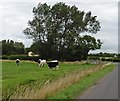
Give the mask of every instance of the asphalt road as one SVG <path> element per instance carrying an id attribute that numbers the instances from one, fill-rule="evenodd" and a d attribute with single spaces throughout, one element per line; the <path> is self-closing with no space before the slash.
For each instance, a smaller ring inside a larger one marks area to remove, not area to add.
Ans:
<path id="1" fill-rule="evenodd" d="M 99 81 L 98 81 L 96 85 L 94 85 L 80 95 L 77 99 L 118 99 L 118 66 L 116 66 L 114 70 L 108 74 L 102 79 Z"/>

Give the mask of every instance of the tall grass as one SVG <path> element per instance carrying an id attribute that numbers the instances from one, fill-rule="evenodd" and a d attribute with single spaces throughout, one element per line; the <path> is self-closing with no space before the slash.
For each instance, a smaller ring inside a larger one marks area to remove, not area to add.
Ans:
<path id="1" fill-rule="evenodd" d="M 32 92 L 38 92 L 38 89 L 40 89 L 45 85 L 49 84 L 56 81 L 60 78 L 62 78 L 74 71 L 81 70 L 81 71 L 85 69 L 92 68 L 96 65 L 94 64 L 81 64 L 81 62 L 69 63 L 60 63 L 59 66 L 60 67 L 59 70 L 54 70 L 48 69 L 47 65 L 44 66 L 46 67 L 40 68 L 37 63 L 31 62 L 20 61 L 20 65 L 18 67 L 15 63 L 15 61 L 2 61 L 2 85 L 3 83 L 2 90 L 2 96 L 4 99 L 9 98 L 15 98 L 11 95 L 20 96 L 24 96 L 31 93 L 35 94 L 37 94 Z M 19 97 L 14 97 L 17 98 Z M 26 91 L 26 94 L 25 93 Z M 30 93 L 27 93 L 28 92 Z"/>
<path id="2" fill-rule="evenodd" d="M 88 76 L 82 78 L 77 82 L 67 87 L 62 90 L 59 91 L 54 94 L 47 97 L 47 99 L 67 99 L 65 100 L 69 99 L 67 100 L 72 99 L 78 99 L 82 93 L 83 92 L 89 88 L 91 86 L 95 84 L 96 85 L 101 78 L 102 78 L 107 74 L 113 70 L 115 66 L 115 64 L 111 64 L 109 65 L 103 69 L 97 71 L 88 75 Z"/>
<path id="3" fill-rule="evenodd" d="M 21 91 L 19 87 L 17 91 L 16 89 L 16 93 L 15 93 L 9 98 L 14 99 L 22 99 L 20 98 L 27 99 L 44 99 L 51 95 L 56 93 L 56 92 L 65 88 L 79 81 L 80 79 L 90 75 L 92 73 L 104 68 L 108 65 L 110 64 L 100 64 L 92 68 L 90 68 L 79 70 L 74 71 L 70 73 L 68 73 L 65 75 L 61 77 L 57 80 L 50 82 L 50 80 L 46 81 L 44 85 L 42 86 L 37 87 L 39 86 L 37 86 L 34 88 L 27 87 L 23 88 L 21 88 Z"/>

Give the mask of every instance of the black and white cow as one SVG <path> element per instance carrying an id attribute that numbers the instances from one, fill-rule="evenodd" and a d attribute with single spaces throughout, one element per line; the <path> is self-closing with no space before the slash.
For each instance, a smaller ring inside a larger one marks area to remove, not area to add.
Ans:
<path id="1" fill-rule="evenodd" d="M 50 69 L 54 68 L 58 68 L 59 67 L 58 64 L 59 64 L 57 60 L 54 60 L 47 62 L 48 66 Z"/>
<path id="2" fill-rule="evenodd" d="M 20 60 L 18 59 L 16 59 L 16 64 L 19 65 L 20 64 Z"/>
<path id="3" fill-rule="evenodd" d="M 46 64 L 46 60 L 42 60 L 40 58 L 38 61 L 39 66 L 41 67 L 45 66 L 43 65 Z"/>

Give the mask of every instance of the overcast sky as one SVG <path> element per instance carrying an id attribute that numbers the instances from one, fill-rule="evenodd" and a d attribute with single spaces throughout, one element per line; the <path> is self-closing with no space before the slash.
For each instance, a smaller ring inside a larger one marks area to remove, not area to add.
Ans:
<path id="1" fill-rule="evenodd" d="M 47 3 L 50 5 L 52 5 L 56 3 L 57 2 L 59 2 L 59 0 L 37 0 L 36 1 L 35 3 L 35 0 L 9 0 L 9 2 L 6 0 L 1 0 L 0 5 L 0 41 L 4 39 L 8 39 L 16 41 L 21 42 L 26 46 L 24 47 L 29 47 L 32 43 L 32 39 L 25 38 L 28 37 L 23 34 L 23 30 L 27 27 L 27 24 L 28 20 L 32 19 L 32 11 L 33 7 L 37 6 L 37 5 L 39 2 L 44 3 L 46 2 Z M 68 5 L 76 5 L 82 12 L 83 10 L 86 12 L 91 11 L 93 16 L 95 15 L 100 22 L 101 26 L 101 30 L 95 35 L 91 35 L 99 39 L 103 42 L 102 48 L 98 50 L 92 51 L 92 53 L 99 52 L 106 52 L 117 53 L 118 51 L 118 0 L 105 0 L 107 1 L 99 0 L 74 0 L 74 3 L 73 0 L 62 0 Z M 60 1 L 61 2 L 61 0 Z"/>

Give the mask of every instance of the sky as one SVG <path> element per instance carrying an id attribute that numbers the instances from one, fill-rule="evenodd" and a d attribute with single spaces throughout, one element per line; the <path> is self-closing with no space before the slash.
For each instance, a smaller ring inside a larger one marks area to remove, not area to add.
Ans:
<path id="1" fill-rule="evenodd" d="M 28 20 L 32 20 L 33 16 L 32 9 L 37 6 L 38 3 L 46 3 L 50 5 L 53 5 L 58 2 L 62 2 L 62 0 L 35 0 L 1 0 L 0 3 L 0 41 L 4 39 L 8 39 L 13 40 L 18 42 L 22 42 L 25 46 L 26 47 L 30 47 L 32 44 L 32 39 L 28 39 L 27 36 L 24 35 L 23 30 L 28 26 L 27 24 Z M 101 25 L 101 27 L 100 31 L 96 34 L 95 35 L 91 34 L 93 36 L 97 39 L 100 39 L 103 43 L 101 49 L 90 51 L 90 53 L 108 52 L 111 53 L 118 53 L 118 0 L 105 0 L 107 1 L 101 0 L 63 0 L 67 5 L 71 5 L 71 6 L 75 5 L 79 10 L 84 11 L 86 12 L 91 11 L 93 16 L 97 16 L 97 18 L 99 21 Z"/>

